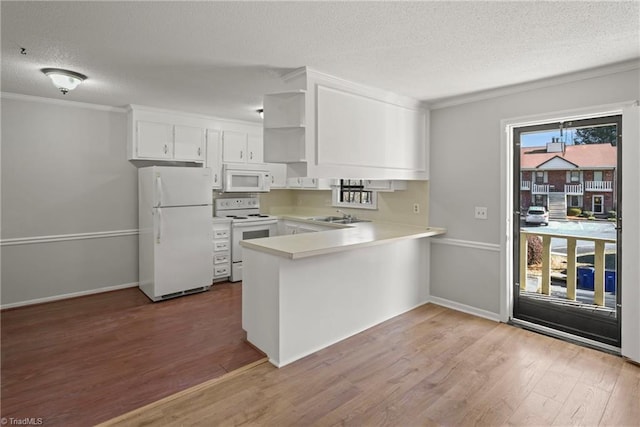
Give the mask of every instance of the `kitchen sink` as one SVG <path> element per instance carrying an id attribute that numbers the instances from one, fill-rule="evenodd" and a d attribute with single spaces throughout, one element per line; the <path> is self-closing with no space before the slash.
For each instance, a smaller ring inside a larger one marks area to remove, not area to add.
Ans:
<path id="1" fill-rule="evenodd" d="M 331 216 L 325 217 L 327 216 L 323 217 L 316 217 L 306 218 L 309 220 L 327 222 L 334 222 L 339 221 L 345 219 L 341 216 L 339 217 L 335 216 Z"/>
<path id="2" fill-rule="evenodd" d="M 364 222 L 372 222 L 369 220 L 353 218 L 349 218 L 333 216 L 329 216 L 327 217 L 316 217 L 306 218 L 309 220 L 334 223 L 342 224 L 346 224 Z"/>

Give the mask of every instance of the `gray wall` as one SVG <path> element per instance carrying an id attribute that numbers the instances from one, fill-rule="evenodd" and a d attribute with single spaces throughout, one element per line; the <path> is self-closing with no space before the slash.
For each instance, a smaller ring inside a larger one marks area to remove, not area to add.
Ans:
<path id="1" fill-rule="evenodd" d="M 500 221 L 501 185 L 501 120 L 630 101 L 640 98 L 640 72 L 636 69 L 619 73 L 519 92 L 475 102 L 432 110 L 431 116 L 430 225 L 447 227 L 446 242 L 432 244 L 431 263 L 431 296 L 499 315 L 500 311 L 500 259 L 499 244 L 505 228 Z M 488 206 L 488 220 L 474 220 L 474 206 Z M 638 214 L 625 215 L 625 220 L 638 222 Z M 628 144 L 638 141 L 624 141 Z"/>
<path id="2" fill-rule="evenodd" d="M 126 159 L 126 114 L 118 111 L 86 107 L 80 104 L 42 102 L 38 100 L 2 97 L 1 219 L 3 243 L 2 247 L 1 302 L 2 306 L 130 284 L 137 282 L 137 236 L 133 234 L 109 237 L 67 240 L 70 234 L 112 232 L 137 229 L 137 169 Z M 39 236 L 62 236 L 50 242 L 7 245 L 7 239 L 22 239 Z"/>

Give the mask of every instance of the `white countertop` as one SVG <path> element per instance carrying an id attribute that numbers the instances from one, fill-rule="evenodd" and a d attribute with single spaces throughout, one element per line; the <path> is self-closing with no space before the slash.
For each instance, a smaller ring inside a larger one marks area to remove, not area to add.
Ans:
<path id="1" fill-rule="evenodd" d="M 356 248 L 384 244 L 399 240 L 420 238 L 440 235 L 446 233 L 446 229 L 437 227 L 422 227 L 418 226 L 383 222 L 363 222 L 345 225 L 339 224 L 329 224 L 319 221 L 311 221 L 304 218 L 291 216 L 281 216 L 280 219 L 287 219 L 315 224 L 330 225 L 337 228 L 334 230 L 330 230 L 247 240 L 240 241 L 241 246 L 252 249 L 291 259 L 297 259 L 349 250 Z"/>

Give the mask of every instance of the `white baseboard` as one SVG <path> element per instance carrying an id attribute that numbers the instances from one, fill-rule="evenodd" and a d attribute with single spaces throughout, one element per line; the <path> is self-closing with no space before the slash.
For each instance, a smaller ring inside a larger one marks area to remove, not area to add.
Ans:
<path id="1" fill-rule="evenodd" d="M 66 299 L 83 296 L 102 293 L 117 290 L 129 288 L 138 286 L 138 282 L 130 283 L 106 287 L 84 291 L 77 292 L 30 300 L 7 304 L 0 305 L 0 310 L 20 307 L 50 302 Z"/>
<path id="2" fill-rule="evenodd" d="M 453 301 L 438 297 L 430 296 L 429 298 L 429 302 L 434 304 L 443 306 L 451 309 L 491 320 L 493 321 L 500 322 L 500 314 L 491 312 L 467 305 Z"/>

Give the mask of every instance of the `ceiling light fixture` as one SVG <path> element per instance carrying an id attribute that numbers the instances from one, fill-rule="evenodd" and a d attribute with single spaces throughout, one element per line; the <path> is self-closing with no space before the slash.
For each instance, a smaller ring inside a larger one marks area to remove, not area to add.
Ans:
<path id="1" fill-rule="evenodd" d="M 83 81 L 88 78 L 84 75 L 73 71 L 55 68 L 45 68 L 40 70 L 51 79 L 53 83 L 62 93 L 66 95 L 68 91 L 75 89 Z"/>
<path id="2" fill-rule="evenodd" d="M 261 119 L 265 118 L 264 117 L 264 112 L 263 108 L 261 108 L 256 110 L 258 113 Z"/>

